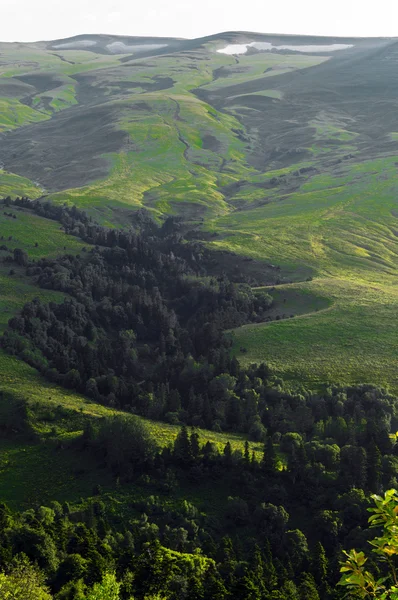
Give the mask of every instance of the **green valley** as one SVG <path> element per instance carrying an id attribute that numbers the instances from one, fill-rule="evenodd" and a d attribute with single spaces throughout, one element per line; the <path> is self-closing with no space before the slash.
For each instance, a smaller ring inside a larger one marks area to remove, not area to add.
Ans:
<path id="1" fill-rule="evenodd" d="M 397 527 L 398 475 L 398 37 L 323 37 L 230 31 L 195 39 L 87 34 L 49 41 L 0 43 L 0 600 L 328 600 L 393 598 L 397 586 L 394 532 Z M 374 499 L 370 525 L 384 536 L 374 539 L 366 523 Z M 366 562 L 370 543 L 380 560 Z M 61 21 L 63 7 L 50 7 Z M 78 15 L 79 28 L 91 16 Z"/>

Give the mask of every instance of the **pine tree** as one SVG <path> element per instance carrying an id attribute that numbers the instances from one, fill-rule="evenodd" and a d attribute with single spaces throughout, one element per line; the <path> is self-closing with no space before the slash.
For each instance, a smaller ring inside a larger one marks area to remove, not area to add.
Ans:
<path id="1" fill-rule="evenodd" d="M 180 464 L 184 465 L 188 465 L 193 461 L 193 457 L 191 443 L 188 433 L 187 426 L 183 425 L 174 443 L 174 447 L 173 454 L 175 458 Z"/>
<path id="2" fill-rule="evenodd" d="M 244 463 L 246 468 L 248 468 L 250 465 L 250 450 L 248 441 L 246 439 L 245 443 L 244 452 Z"/>
<path id="3" fill-rule="evenodd" d="M 381 461 L 382 459 L 380 451 L 373 439 L 369 446 L 367 454 L 367 486 L 370 491 L 376 493 L 380 493 L 381 475 Z"/>
<path id="4" fill-rule="evenodd" d="M 227 589 L 230 590 L 234 588 L 236 583 L 236 570 L 238 563 L 236 558 L 232 541 L 230 537 L 226 536 L 222 539 L 220 551 L 220 572 L 226 584 Z"/>
<path id="5" fill-rule="evenodd" d="M 231 466 L 232 462 L 232 448 L 230 442 L 228 441 L 225 446 L 224 449 L 223 453 L 224 455 L 224 459 L 226 466 Z"/>
<path id="6" fill-rule="evenodd" d="M 318 541 L 314 549 L 312 564 L 312 569 L 315 581 L 321 594 L 322 599 L 326 598 L 329 594 L 330 590 L 328 583 L 328 561 L 326 556 L 325 551 L 321 543 Z"/>
<path id="7" fill-rule="evenodd" d="M 190 438 L 191 450 L 193 458 L 196 459 L 199 457 L 200 451 L 199 436 L 197 432 L 196 432 L 194 428 L 192 428 Z"/>
<path id="8" fill-rule="evenodd" d="M 277 571 L 274 565 L 270 544 L 268 539 L 265 540 L 263 552 L 264 558 L 263 564 L 264 576 L 264 582 L 266 587 L 269 591 L 273 590 L 277 586 L 278 580 L 277 575 Z M 278 574 L 280 571 L 278 568 Z"/>
<path id="9" fill-rule="evenodd" d="M 253 580 L 250 572 L 246 572 L 243 576 L 239 577 L 234 587 L 232 597 L 241 600 L 259 600 L 261 597 L 259 588 Z"/>
<path id="10" fill-rule="evenodd" d="M 283 585 L 281 589 L 281 591 L 285 600 L 300 600 L 299 591 L 298 591 L 296 586 L 293 581 L 289 580 L 287 580 Z M 324 598 L 321 600 L 325 600 Z"/>
<path id="11" fill-rule="evenodd" d="M 267 437 L 267 439 L 264 445 L 264 449 L 262 461 L 261 465 L 262 469 L 266 474 L 271 475 L 276 471 L 276 466 L 277 462 L 276 459 L 276 455 L 273 443 L 271 437 Z"/>
<path id="12" fill-rule="evenodd" d="M 321 600 L 316 586 L 315 581 L 312 575 L 307 573 L 304 573 L 301 578 L 301 582 L 299 586 L 299 592 L 301 600 Z"/>
<path id="13" fill-rule="evenodd" d="M 208 598 L 214 600 L 223 600 L 227 598 L 228 594 L 222 579 L 215 566 L 212 563 L 207 571 L 203 586 L 204 598 Z"/>
<path id="14" fill-rule="evenodd" d="M 213 413 L 210 401 L 208 394 L 204 394 L 203 406 L 203 410 L 202 414 L 204 423 L 206 427 L 210 429 L 212 427 L 213 421 Z"/>
<path id="15" fill-rule="evenodd" d="M 259 547 L 256 543 L 251 559 L 250 564 L 250 577 L 252 581 L 255 585 L 258 592 L 258 597 L 262 598 L 266 596 L 266 583 L 264 577 L 264 567 L 263 558 Z"/>

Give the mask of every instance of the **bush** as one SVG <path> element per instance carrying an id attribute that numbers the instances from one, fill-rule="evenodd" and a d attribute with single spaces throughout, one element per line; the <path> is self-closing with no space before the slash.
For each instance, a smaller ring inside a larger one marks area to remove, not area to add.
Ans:
<path id="1" fill-rule="evenodd" d="M 94 440 L 94 444 L 99 450 L 104 452 L 107 464 L 112 470 L 118 474 L 134 466 L 142 464 L 156 453 L 157 446 L 147 427 L 139 417 L 133 416 L 115 415 L 115 416 L 103 419 L 98 430 L 93 432 Z"/>

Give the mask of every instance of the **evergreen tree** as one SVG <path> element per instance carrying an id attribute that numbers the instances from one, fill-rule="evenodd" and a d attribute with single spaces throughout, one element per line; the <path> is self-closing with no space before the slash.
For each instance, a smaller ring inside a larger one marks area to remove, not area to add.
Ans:
<path id="1" fill-rule="evenodd" d="M 228 590 L 230 590 L 234 588 L 236 584 L 236 574 L 237 562 L 231 538 L 226 535 L 222 540 L 220 551 L 221 556 L 220 565 L 220 572 L 223 578 L 225 583 Z"/>
<path id="2" fill-rule="evenodd" d="M 183 425 L 175 440 L 174 445 L 173 453 L 176 460 L 182 465 L 186 465 L 190 464 L 193 460 L 193 456 L 191 443 L 187 427 Z"/>
<path id="3" fill-rule="evenodd" d="M 232 593 L 232 597 L 237 600 L 260 600 L 262 597 L 259 589 L 255 582 L 252 578 L 250 572 L 246 572 L 245 574 L 240 577 L 237 581 Z"/>
<path id="4" fill-rule="evenodd" d="M 299 592 L 294 582 L 290 580 L 287 580 L 283 585 L 281 588 L 281 593 L 283 594 L 283 598 L 286 600 L 300 600 L 300 597 Z M 323 597 L 321 600 L 325 600 Z M 272 600 L 274 599 L 271 596 Z"/>
<path id="5" fill-rule="evenodd" d="M 250 465 L 250 450 L 248 441 L 246 439 L 244 449 L 244 464 L 247 469 Z"/>
<path id="6" fill-rule="evenodd" d="M 270 543 L 268 539 L 266 539 L 264 545 L 263 553 L 264 557 L 263 563 L 264 579 L 264 583 L 268 591 L 275 589 L 278 583 L 277 570 L 274 565 Z M 281 574 L 281 570 L 278 569 L 278 573 Z"/>
<path id="7" fill-rule="evenodd" d="M 224 449 L 223 453 L 224 455 L 224 461 L 225 463 L 228 467 L 232 465 L 232 448 L 230 442 L 228 441 L 225 446 Z"/>
<path id="8" fill-rule="evenodd" d="M 199 436 L 197 432 L 194 428 L 191 429 L 190 442 L 192 455 L 194 459 L 198 458 L 200 453 L 200 449 Z"/>
<path id="9" fill-rule="evenodd" d="M 382 465 L 382 459 L 380 451 L 378 447 L 373 440 L 372 440 L 368 448 L 367 453 L 367 487 L 371 492 L 378 493 L 380 492 L 381 485 Z"/>
<path id="10" fill-rule="evenodd" d="M 312 567 L 314 578 L 320 592 L 322 600 L 328 596 L 330 591 L 328 580 L 328 561 L 326 556 L 325 551 L 321 543 L 317 542 L 315 546 L 313 554 Z"/>
<path id="11" fill-rule="evenodd" d="M 264 568 L 263 559 L 259 546 L 256 544 L 251 558 L 250 565 L 250 577 L 256 588 L 258 592 L 258 597 L 261 598 L 266 597 L 266 591 L 265 572 Z"/>
<path id="12" fill-rule="evenodd" d="M 267 437 L 266 441 L 264 445 L 264 449 L 261 467 L 265 474 L 271 475 L 275 473 L 277 463 L 275 449 L 271 437 Z"/>
<path id="13" fill-rule="evenodd" d="M 203 586 L 203 598 L 211 600 L 223 600 L 228 597 L 227 590 L 221 577 L 214 564 L 212 564 L 207 571 Z"/>
<path id="14" fill-rule="evenodd" d="M 304 573 L 301 578 L 299 589 L 300 600 L 320 600 L 320 598 L 314 579 L 312 575 L 307 573 Z"/>
<path id="15" fill-rule="evenodd" d="M 250 462 L 252 469 L 256 468 L 258 465 L 256 458 L 256 456 L 254 451 L 253 449 L 251 456 L 251 462 Z"/>

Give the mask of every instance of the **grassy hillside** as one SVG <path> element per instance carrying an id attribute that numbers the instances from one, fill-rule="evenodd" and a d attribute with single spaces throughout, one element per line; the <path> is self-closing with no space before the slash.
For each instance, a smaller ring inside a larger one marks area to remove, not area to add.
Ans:
<path id="1" fill-rule="evenodd" d="M 398 299 L 396 289 L 392 286 L 369 287 L 369 285 L 335 278 L 323 278 L 306 285 L 295 285 L 296 289 L 309 291 L 321 294 L 332 302 L 331 307 L 297 317 L 265 324 L 245 326 L 234 332 L 234 351 L 243 363 L 267 361 L 275 372 L 295 386 L 302 383 L 315 387 L 324 382 L 358 383 L 367 382 L 389 387 L 395 392 L 398 388 L 396 358 L 398 349 L 395 316 Z M 240 351 L 241 346 L 248 350 L 244 355 Z"/>
<path id="2" fill-rule="evenodd" d="M 285 378 L 313 383 L 327 380 L 349 382 L 367 381 L 390 386 L 396 391 L 398 383 L 396 368 L 397 342 L 395 315 L 397 304 L 396 278 L 397 274 L 396 208 L 397 204 L 396 157 L 346 166 L 338 175 L 319 175 L 302 185 L 299 191 L 250 211 L 241 211 L 213 223 L 217 231 L 228 231 L 228 236 L 213 244 L 256 257 L 266 256 L 283 265 L 294 275 L 307 266 L 316 276 L 310 284 L 296 284 L 296 288 L 321 293 L 333 303 L 330 310 L 298 320 L 242 328 L 236 332 L 235 347 L 246 346 L 249 352 L 242 357 L 244 362 L 266 360 Z"/>
<path id="3" fill-rule="evenodd" d="M 65 253 L 79 253 L 86 244 L 72 236 L 67 236 L 60 228 L 59 223 L 36 215 L 30 211 L 2 206 L 0 213 L 0 245 L 5 246 L 8 250 L 0 249 L 0 257 L 4 259 L 12 255 L 14 249 L 19 248 L 26 252 L 30 259 L 55 256 Z M 25 269 L 15 265 L 0 262 L 0 331 L 4 330 L 9 319 L 29 301 L 36 297 L 40 297 L 44 301 L 62 301 L 64 295 L 50 290 L 42 290 L 35 285 L 32 279 L 25 275 Z"/>
<path id="4" fill-rule="evenodd" d="M 165 214 L 181 214 L 213 234 L 211 245 L 280 266 L 280 296 L 289 291 L 285 306 L 276 306 L 272 317 L 290 317 L 236 330 L 234 348 L 242 362 L 266 360 L 283 379 L 316 385 L 327 380 L 382 383 L 397 390 L 396 359 L 396 296 L 398 216 L 396 166 L 398 162 L 397 121 L 395 106 L 398 82 L 393 66 L 397 53 L 395 39 L 343 40 L 350 48 L 335 52 L 329 47 L 340 40 L 230 33 L 199 40 L 143 39 L 98 36 L 36 44 L 1 44 L 0 99 L 4 107 L 0 124 L 0 194 L 39 196 L 45 191 L 54 202 L 77 203 L 104 224 L 124 226 L 124 210 L 145 205 L 159 219 Z M 229 44 L 248 44 L 254 41 L 273 43 L 273 51 L 248 50 L 245 54 L 225 54 Z M 46 251 L 62 243 L 55 236 Z M 15 283 L 7 282 L 12 297 Z M 295 48 L 278 50 L 279 45 Z M 4 228 L 17 225 L 7 221 Z"/>

